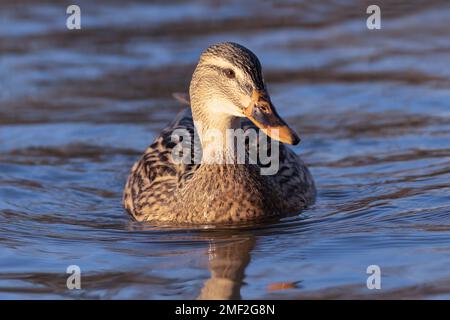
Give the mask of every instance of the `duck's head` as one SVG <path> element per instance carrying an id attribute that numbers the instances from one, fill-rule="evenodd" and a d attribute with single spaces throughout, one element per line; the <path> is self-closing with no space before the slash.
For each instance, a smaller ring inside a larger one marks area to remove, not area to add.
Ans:
<path id="1" fill-rule="evenodd" d="M 196 121 L 204 121 L 215 127 L 232 127 L 238 118 L 246 117 L 270 137 L 279 141 L 296 145 L 300 140 L 297 135 L 278 114 L 269 96 L 262 74 L 260 62 L 254 53 L 239 44 L 227 42 L 211 46 L 203 52 L 193 75 L 190 87 L 190 96 L 193 115 Z"/>

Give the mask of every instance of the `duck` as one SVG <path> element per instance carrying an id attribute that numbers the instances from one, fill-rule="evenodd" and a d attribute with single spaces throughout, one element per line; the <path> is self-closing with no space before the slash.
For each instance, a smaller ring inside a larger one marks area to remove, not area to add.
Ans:
<path id="1" fill-rule="evenodd" d="M 316 189 L 312 175 L 303 161 L 288 145 L 296 145 L 301 141 L 296 132 L 281 118 L 271 100 L 263 77 L 261 63 L 254 53 L 242 45 L 231 42 L 222 42 L 210 46 L 201 53 L 190 82 L 188 95 L 184 100 L 190 107 L 183 109 L 167 127 L 159 134 L 132 168 L 123 192 L 123 204 L 127 212 L 136 220 L 142 222 L 188 224 L 225 224 L 248 223 L 300 213 L 315 201 Z M 230 132 L 240 132 L 245 147 L 236 152 L 238 143 L 229 143 Z M 276 154 L 268 163 L 259 158 L 261 154 Z M 256 133 L 258 137 L 250 140 Z"/>

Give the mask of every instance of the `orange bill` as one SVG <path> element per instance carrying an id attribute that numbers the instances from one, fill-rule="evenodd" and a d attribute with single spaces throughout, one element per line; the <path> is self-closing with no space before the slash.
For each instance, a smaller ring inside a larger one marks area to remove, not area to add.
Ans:
<path id="1" fill-rule="evenodd" d="M 281 142 L 295 145 L 299 143 L 300 139 L 293 129 L 290 128 L 283 119 L 279 116 L 266 91 L 262 90 L 253 90 L 252 99 L 250 104 L 244 111 L 245 116 L 249 119 L 266 134 L 270 137 Z"/>

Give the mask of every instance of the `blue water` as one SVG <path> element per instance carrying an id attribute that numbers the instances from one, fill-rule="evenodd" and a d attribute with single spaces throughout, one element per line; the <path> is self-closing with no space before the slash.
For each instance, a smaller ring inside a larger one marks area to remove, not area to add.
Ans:
<path id="1" fill-rule="evenodd" d="M 444 1 L 391 1 L 381 4 L 383 29 L 370 31 L 365 26 L 367 4 L 359 1 L 312 1 L 219 2 L 195 1 L 185 4 L 108 1 L 78 1 L 82 12 L 82 30 L 68 31 L 65 27 L 65 7 L 55 0 L 41 6 L 32 1 L 0 3 L 0 298 L 133 298 L 156 299 L 235 298 L 251 299 L 266 298 L 294 299 L 315 298 L 450 298 L 450 53 L 449 4 Z M 300 134 L 303 142 L 295 148 L 309 166 L 318 186 L 317 204 L 298 215 L 273 223 L 230 228 L 216 227 L 182 228 L 135 223 L 121 207 L 121 193 L 131 166 L 162 128 L 170 121 L 181 107 L 171 96 L 171 92 L 185 92 L 200 52 L 209 45 L 223 40 L 239 42 L 259 55 L 273 101 L 281 114 Z M 81 268 L 82 290 L 68 290 L 66 268 L 74 264 Z M 366 286 L 368 265 L 380 266 L 382 289 L 369 291 Z"/>

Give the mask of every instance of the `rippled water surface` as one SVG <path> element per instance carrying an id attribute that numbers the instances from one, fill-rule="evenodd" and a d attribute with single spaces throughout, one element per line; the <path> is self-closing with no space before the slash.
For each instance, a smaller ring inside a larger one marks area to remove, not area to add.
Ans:
<path id="1" fill-rule="evenodd" d="M 67 2 L 48 1 L 38 6 L 34 1 L 1 1 L 0 14 L 0 298 L 139 298 L 150 299 L 238 298 L 450 298 L 450 7 L 448 1 L 381 1 L 382 30 L 367 30 L 365 8 L 372 3 L 361 1 L 255 1 L 233 1 L 160 2 L 78 1 L 82 11 L 82 30 L 69 32 L 65 27 Z M 261 60 L 272 97 L 280 112 L 304 139 L 295 149 L 309 165 L 318 187 L 318 203 L 302 213 L 275 223 L 234 228 L 180 228 L 138 224 L 130 219 L 121 207 L 121 195 L 127 174 L 143 150 L 181 108 L 170 93 L 186 91 L 199 53 L 209 44 L 226 40 L 238 42 L 252 49 Z M 66 268 L 73 263 L 82 269 L 82 291 L 66 289 Z M 373 264 L 381 266 L 382 290 L 366 289 L 366 267 Z"/>

